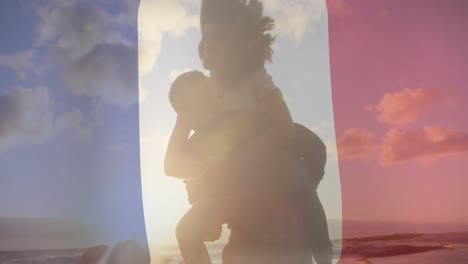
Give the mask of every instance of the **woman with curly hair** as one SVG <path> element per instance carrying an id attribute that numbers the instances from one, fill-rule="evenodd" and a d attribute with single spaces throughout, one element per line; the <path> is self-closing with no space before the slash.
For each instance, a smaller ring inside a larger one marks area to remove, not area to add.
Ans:
<path id="1" fill-rule="evenodd" d="M 318 233 L 309 224 L 318 208 L 323 211 L 304 164 L 300 158 L 287 150 L 294 142 L 296 132 L 288 109 L 279 90 L 264 67 L 265 62 L 271 61 L 274 38 L 267 32 L 274 27 L 273 18 L 263 16 L 263 5 L 257 0 L 203 0 L 201 17 L 202 40 L 198 48 L 204 68 L 210 71 L 210 77 L 216 87 L 217 98 L 228 116 L 256 117 L 258 122 L 265 125 L 265 129 L 228 153 L 214 163 L 202 162 L 208 169 L 205 173 L 217 191 L 214 197 L 212 190 L 204 192 L 213 195 L 194 205 L 179 223 L 177 230 L 177 236 L 182 255 L 186 263 L 210 263 L 209 255 L 203 243 L 210 228 L 215 229 L 224 223 L 228 223 L 231 229 L 230 241 L 223 253 L 223 263 L 311 263 L 310 250 L 317 249 L 312 238 Z M 188 138 L 188 130 L 182 119 L 178 119 L 172 135 L 179 134 L 178 138 Z M 168 162 L 165 167 L 167 172 L 176 167 L 178 162 Z M 315 258 L 321 263 L 331 263 L 331 255 L 327 257 Z M 322 247 L 330 249 L 327 229 L 324 242 Z M 168 150 L 176 143 L 170 141 Z"/>

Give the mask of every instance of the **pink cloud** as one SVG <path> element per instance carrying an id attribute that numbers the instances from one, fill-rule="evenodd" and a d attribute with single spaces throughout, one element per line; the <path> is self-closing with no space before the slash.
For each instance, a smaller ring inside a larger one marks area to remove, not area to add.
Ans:
<path id="1" fill-rule="evenodd" d="M 401 91 L 395 92 L 390 92 L 385 94 L 379 104 L 375 108 L 379 113 L 377 120 L 381 123 L 392 125 L 403 125 L 413 123 L 417 121 L 422 113 L 428 110 L 435 105 L 447 102 L 449 97 L 442 92 L 437 90 L 420 88 L 413 89 L 406 88 Z"/>
<path id="2" fill-rule="evenodd" d="M 345 160 L 350 159 L 357 159 L 366 157 L 370 153 L 374 147 L 374 142 L 375 136 L 373 132 L 366 129 L 360 128 L 351 128 L 344 132 L 343 136 L 339 139 L 337 144 L 338 154 L 339 159 Z"/>
<path id="3" fill-rule="evenodd" d="M 384 137 L 379 157 L 380 163 L 384 166 L 391 165 L 400 162 L 411 160 L 435 160 L 448 155 L 464 155 L 468 153 L 468 132 L 456 130 L 448 127 L 434 126 L 426 126 L 422 129 L 415 129 L 406 131 L 402 131 L 395 128 L 390 130 Z"/>

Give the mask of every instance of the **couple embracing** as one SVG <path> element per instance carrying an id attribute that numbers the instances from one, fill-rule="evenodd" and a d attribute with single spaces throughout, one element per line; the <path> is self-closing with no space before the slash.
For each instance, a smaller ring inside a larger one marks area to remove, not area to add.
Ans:
<path id="1" fill-rule="evenodd" d="M 333 256 L 324 210 L 317 195 L 316 189 L 324 173 L 326 151 L 322 141 L 311 131 L 301 125 L 293 123 L 290 113 L 281 93 L 264 67 L 267 61 L 271 61 L 273 37 L 267 32 L 275 26 L 272 18 L 263 15 L 263 6 L 259 0 L 203 0 L 200 17 L 202 33 L 199 52 L 204 68 L 210 72 L 210 78 L 197 71 L 185 73 L 179 76 L 171 86 L 169 99 L 178 116 L 167 149 L 164 167 L 167 175 L 184 179 L 192 206 L 178 223 L 176 234 L 182 256 L 186 264 L 207 264 L 211 262 L 204 242 L 217 240 L 220 236 L 222 224 L 228 224 L 231 231 L 229 241 L 223 251 L 223 264 L 312 263 L 312 255 L 319 264 L 330 264 Z"/>

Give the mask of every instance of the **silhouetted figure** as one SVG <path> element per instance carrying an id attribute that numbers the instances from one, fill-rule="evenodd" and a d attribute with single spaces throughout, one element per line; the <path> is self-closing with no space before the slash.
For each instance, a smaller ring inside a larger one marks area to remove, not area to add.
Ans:
<path id="1" fill-rule="evenodd" d="M 202 0 L 200 20 L 202 32 L 202 40 L 199 47 L 200 56 L 206 69 L 210 70 L 214 77 L 220 79 L 229 88 L 229 84 L 238 80 L 248 79 L 251 74 L 259 67 L 263 67 L 265 61 L 271 60 L 272 52 L 271 45 L 275 38 L 265 32 L 273 28 L 274 23 L 271 18 L 262 16 L 263 7 L 259 1 L 234 0 L 221 1 L 217 0 Z M 309 200 L 303 211 L 304 217 L 303 222 L 308 233 L 308 239 L 317 261 L 321 263 L 331 263 L 332 253 L 332 245 L 329 239 L 328 230 L 324 211 L 316 192 L 316 188 L 319 181 L 323 176 L 323 171 L 326 159 L 326 152 L 324 144 L 310 131 L 301 126 L 296 126 L 298 137 L 298 145 L 294 149 L 304 156 L 305 162 L 311 175 L 313 184 L 312 192 L 302 198 L 302 202 Z M 304 135 L 309 137 L 315 140 L 305 140 Z M 313 156 L 318 152 L 320 156 Z M 315 141 L 320 144 L 313 145 Z"/>
<path id="2" fill-rule="evenodd" d="M 296 131 L 296 139 L 291 150 L 303 160 L 311 178 L 312 184 L 311 189 L 313 198 L 306 206 L 311 206 L 303 212 L 310 215 L 305 216 L 306 221 L 304 225 L 308 226 L 310 230 L 309 241 L 315 260 L 319 263 L 330 263 L 333 256 L 333 245 L 330 241 L 326 215 L 323 207 L 316 191 L 321 180 L 322 180 L 325 173 L 325 167 L 327 159 L 327 154 L 326 147 L 322 140 L 312 131 L 304 126 L 296 123 L 295 125 Z"/>
<path id="3" fill-rule="evenodd" d="M 219 174 L 207 173 L 203 175 L 202 169 L 206 166 L 212 171 L 215 164 L 209 161 L 210 157 L 222 163 L 226 162 L 226 156 L 243 144 L 263 132 L 268 128 L 267 124 L 259 119 L 260 113 L 246 111 L 226 112 L 222 101 L 214 97 L 216 90 L 210 88 L 211 83 L 208 78 L 199 72 L 194 71 L 183 74 L 177 78 L 171 87 L 170 94 L 170 100 L 179 117 L 168 147 L 166 158 L 166 174 L 173 176 L 188 179 L 189 199 L 193 206 L 185 215 L 178 225 L 176 232 L 182 255 L 188 263 L 209 263 L 209 257 L 203 241 L 216 239 L 220 236 L 221 225 L 234 217 L 246 213 L 241 210 L 233 210 L 242 199 L 251 198 L 245 195 L 236 182 L 248 180 L 239 173 L 235 174 L 233 170 L 223 166 Z M 173 140 L 181 119 L 195 130 L 197 140 L 191 140 L 191 143 L 178 150 L 174 148 Z M 176 157 L 175 162 L 171 162 L 172 157 Z M 260 207 L 254 209 L 260 212 Z M 205 164 L 196 164 L 201 161 Z M 198 185 L 198 189 L 193 185 Z"/>
<path id="4" fill-rule="evenodd" d="M 200 72 L 195 71 L 182 74 L 177 78 L 171 88 L 170 99 L 175 110 L 197 131 L 182 150 L 187 156 L 198 157 L 205 155 L 223 156 L 228 150 L 224 145 L 222 149 L 218 148 L 220 143 L 229 141 L 232 148 L 262 130 L 263 123 L 248 116 L 242 116 L 241 123 L 235 123 L 236 119 L 230 118 L 229 122 L 223 122 L 221 129 L 216 127 L 223 118 L 225 113 L 218 111 L 220 106 L 216 106 L 215 99 L 211 94 L 213 90 L 209 89 L 210 83 L 207 78 Z M 225 208 L 229 206 L 227 199 L 220 204 L 216 204 L 208 200 L 213 199 L 219 200 L 226 192 L 215 178 L 200 177 L 195 169 L 191 167 L 182 172 L 181 177 L 186 178 L 190 202 L 194 204 L 203 197 L 208 202 L 208 206 L 201 206 L 197 205 L 187 213 L 178 226 L 177 233 L 181 250 L 184 254 L 186 248 L 191 249 L 195 245 L 204 246 L 202 241 L 213 241 L 219 237 L 221 230 L 221 225 L 228 220 Z M 314 184 L 308 187 L 314 190 L 323 176 L 326 159 L 326 150 L 325 146 L 318 136 L 300 124 L 295 124 L 296 132 L 296 139 L 291 147 L 290 151 L 302 159 L 306 163 L 309 175 Z M 272 220 L 266 219 L 260 222 L 261 216 L 272 217 L 272 208 L 278 208 L 282 201 L 275 200 L 270 197 L 258 205 L 260 207 L 252 207 L 249 213 L 243 213 L 243 225 L 257 231 L 264 230 L 261 226 L 253 227 L 259 224 L 264 226 Z M 317 197 L 315 203 L 307 203 L 316 207 L 312 210 L 314 219 L 311 223 L 316 229 L 316 235 L 312 236 L 311 244 L 313 249 L 318 249 L 331 245 L 329 241 L 324 212 Z M 272 251 L 271 247 L 276 246 L 275 252 L 280 252 L 277 245 L 271 244 L 278 240 L 284 242 L 289 240 L 284 234 L 297 233 L 291 237 L 300 235 L 297 223 L 284 221 L 276 227 L 269 229 L 269 247 L 264 247 Z M 233 236 L 235 238 L 228 248 L 228 250 L 233 248 L 233 243 L 241 238 L 239 233 L 234 231 Z M 281 229 L 283 235 L 274 239 L 273 232 Z M 262 212 L 268 202 L 270 206 L 269 213 Z M 320 259 L 321 253 L 315 250 L 316 259 Z M 278 255 L 270 252 L 269 256 L 278 259 Z M 238 132 L 242 132 L 245 138 L 239 137 Z M 252 252 L 252 245 L 250 245 L 248 250 Z M 194 252 L 207 251 L 205 250 L 194 250 Z M 257 235 L 265 240 L 265 236 Z M 178 168 L 184 169 L 179 163 Z M 239 257 L 241 255 L 233 254 L 233 256 Z M 208 109 L 209 115 L 204 114 Z M 276 214 L 277 222 L 280 217 Z M 226 170 L 220 173 L 227 174 Z M 291 215 L 297 213 L 290 211 Z M 291 241 L 286 244 L 291 246 Z M 221 177 L 219 174 L 213 177 Z M 262 252 L 258 249 L 256 253 Z M 258 200 L 258 196 L 253 198 Z M 244 249 L 247 244 L 243 244 Z M 253 234 L 250 230 L 249 235 Z M 211 141 L 214 137 L 215 141 Z"/>
<path id="5" fill-rule="evenodd" d="M 278 89 L 264 68 L 265 61 L 270 60 L 272 54 L 271 45 L 274 39 L 267 31 L 273 28 L 273 19 L 262 16 L 262 4 L 258 1 L 218 0 L 214 1 L 203 1 L 201 19 L 203 35 L 199 48 L 204 67 L 210 71 L 219 100 L 223 102 L 219 112 L 228 117 L 228 132 L 240 127 L 248 130 L 254 128 L 255 136 L 248 133 L 246 138 L 235 136 L 208 125 L 207 118 L 199 118 L 209 104 L 202 104 L 201 112 L 186 107 L 191 101 L 179 99 L 178 105 L 186 108 L 185 116 L 180 114 L 169 143 L 165 164 L 166 174 L 171 175 L 177 174 L 182 178 L 197 172 L 206 177 L 195 189 L 199 189 L 193 202 L 193 206 L 179 224 L 177 234 L 182 254 L 186 263 L 211 263 L 203 239 L 216 239 L 222 223 L 229 223 L 231 230 L 230 241 L 223 254 L 223 262 L 228 263 L 311 263 L 310 249 L 316 250 L 320 245 L 331 250 L 325 216 L 315 189 L 318 183 L 307 171 L 302 157 L 290 149 L 296 134 L 289 112 Z M 199 144 L 208 156 L 198 160 L 181 154 L 191 128 L 196 131 L 192 144 L 198 140 L 204 143 Z M 204 148 L 213 139 L 219 139 L 228 148 L 221 151 L 215 150 L 214 154 Z M 331 263 L 331 254 L 319 259 L 319 263 Z M 318 225 L 326 230 L 319 236 L 317 230 Z M 189 169 L 185 171 L 176 168 L 177 163 Z M 179 149 L 179 155 L 175 155 L 175 149 Z M 317 222 L 317 226 L 312 226 L 312 222 Z M 317 211 L 322 217 L 317 217 Z"/>

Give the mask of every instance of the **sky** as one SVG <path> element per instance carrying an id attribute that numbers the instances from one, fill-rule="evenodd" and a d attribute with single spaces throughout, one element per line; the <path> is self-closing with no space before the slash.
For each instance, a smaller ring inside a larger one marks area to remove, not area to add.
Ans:
<path id="1" fill-rule="evenodd" d="M 344 220 L 401 221 L 460 224 L 466 226 L 468 222 L 468 208 L 466 203 L 468 136 L 466 117 L 468 50 L 467 18 L 465 14 L 468 7 L 467 1 L 446 1 L 329 1 L 330 63 L 334 113 L 342 191 Z M 343 237 L 350 230 L 343 222 Z"/>
<path id="2" fill-rule="evenodd" d="M 198 11 L 199 1 L 181 0 L 145 0 L 140 3 L 128 0 L 102 1 L 50 1 L 42 2 L 16 1 L 2 4 L 1 38 L 9 40 L 0 44 L 0 77 L 3 81 L 0 90 L 0 164 L 2 171 L 0 190 L 0 215 L 8 224 L 17 219 L 29 219 L 26 224 L 37 219 L 68 226 L 66 220 L 81 223 L 88 232 L 77 241 L 48 241 L 26 236 L 26 241 L 11 240 L 1 241 L 3 245 L 22 247 L 85 246 L 102 243 L 109 244 L 136 237 L 143 243 L 148 239 L 150 246 L 173 244 L 175 225 L 189 207 L 184 186 L 181 181 L 165 176 L 162 167 L 164 154 L 168 138 L 176 117 L 168 102 L 169 85 L 178 74 L 190 69 L 202 69 L 196 52 L 200 37 Z M 290 107 L 294 120 L 312 128 L 329 144 L 330 156 L 325 179 L 319 190 L 329 215 L 333 219 L 341 219 L 341 199 L 334 136 L 328 56 L 328 38 L 326 9 L 323 1 L 300 1 L 284 9 L 285 1 L 270 1 L 265 3 L 266 11 L 277 19 L 277 38 L 274 61 L 268 68 Z M 317 106 L 314 111 L 310 111 L 309 105 Z"/>
<path id="3" fill-rule="evenodd" d="M 168 93 L 171 82 L 182 72 L 190 70 L 203 70 L 197 50 L 200 39 L 199 18 L 199 1 L 182 1 L 164 0 L 158 1 L 142 0 L 139 10 L 140 90 L 140 120 L 141 164 L 146 223 L 148 235 L 149 243 L 157 246 L 176 243 L 174 232 L 177 222 L 190 207 L 183 182 L 177 179 L 165 176 L 162 165 L 168 139 L 176 119 L 176 115 L 168 102 Z M 330 81 L 328 42 L 328 25 L 326 5 L 324 1 L 264 1 L 265 13 L 272 16 L 276 21 L 276 28 L 272 33 L 278 35 L 274 48 L 273 63 L 266 66 L 275 83 L 282 92 L 294 120 L 314 130 L 327 144 L 329 152 L 325 178 L 319 189 L 319 194 L 325 207 L 327 215 L 330 219 L 341 220 L 341 193 L 333 123 L 333 114 Z M 337 225 L 332 232 L 336 238 L 341 237 L 341 226 Z M 157 54 L 156 58 L 145 56 L 148 54 Z M 225 231 L 224 238 L 229 233 Z"/>
<path id="4" fill-rule="evenodd" d="M 174 231 L 176 223 L 189 207 L 183 183 L 164 175 L 162 167 L 166 145 L 176 117 L 168 102 L 169 84 L 181 73 L 188 70 L 202 70 L 197 51 L 200 35 L 198 18 L 199 0 L 142 0 L 140 4 L 130 0 L 75 1 L 8 1 L 1 4 L 0 30 L 0 165 L 2 172 L 0 179 L 0 218 L 66 218 L 80 221 L 93 232 L 79 243 L 112 243 L 137 236 L 140 241 L 148 239 L 151 249 L 175 242 Z M 265 0 L 265 12 L 275 18 L 277 39 L 272 63 L 266 66 L 282 93 L 294 120 L 314 130 L 327 143 L 328 159 L 325 177 L 319 188 L 319 194 L 329 219 L 343 220 L 343 237 L 353 231 L 347 220 L 447 223 L 466 226 L 468 222 L 465 191 L 468 138 L 464 102 L 468 97 L 466 83 L 468 35 L 465 28 L 466 1 L 399 1 L 289 0 Z M 341 225 L 330 232 L 341 237 Z"/>
<path id="5" fill-rule="evenodd" d="M 98 244 L 110 244 L 135 237 L 145 246 L 146 240 L 142 202 L 139 152 L 138 99 L 138 57 L 137 2 L 127 1 L 33 1 L 9 1 L 1 3 L 0 34 L 0 123 L 0 166 L 2 170 L 0 181 L 0 218 L 57 219 L 61 221 L 74 221 L 88 230 L 87 234 L 72 242 L 62 241 L 61 246 L 88 246 Z M 42 247 L 48 243 L 44 237 L 37 246 Z"/>

